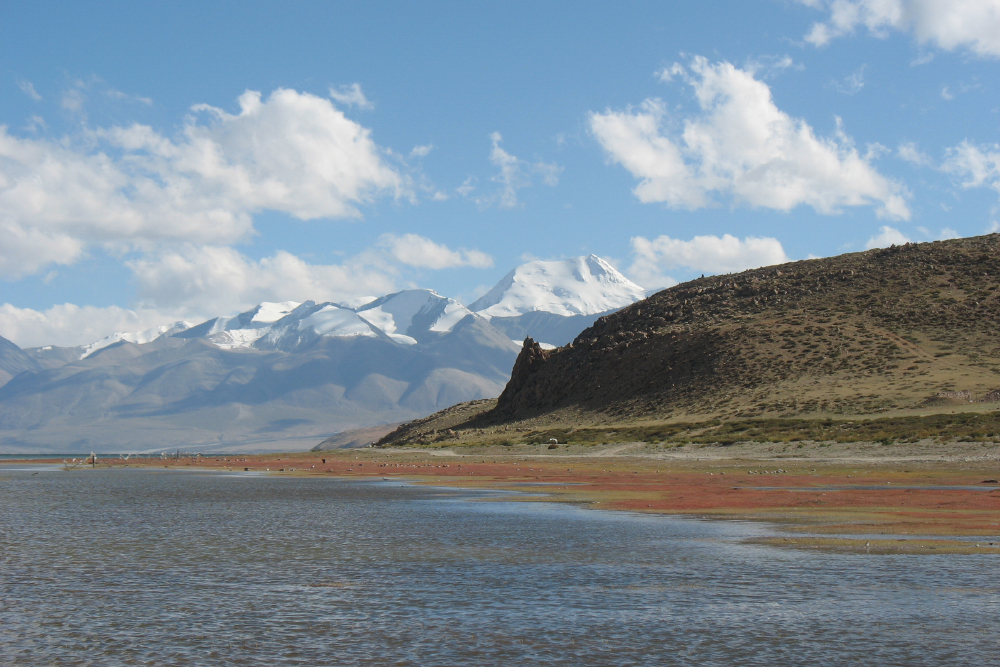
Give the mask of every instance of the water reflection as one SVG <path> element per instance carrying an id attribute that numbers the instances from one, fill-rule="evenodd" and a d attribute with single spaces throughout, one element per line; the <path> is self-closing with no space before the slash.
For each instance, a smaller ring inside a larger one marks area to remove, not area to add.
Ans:
<path id="1" fill-rule="evenodd" d="M 8 470 L 0 481 L 0 665 L 562 665 L 989 664 L 996 647 L 996 557 L 828 555 L 742 544 L 740 540 L 769 533 L 762 525 L 600 512 L 542 503 L 467 502 L 469 491 L 416 488 L 396 483 L 237 476 L 172 471 L 101 470 L 40 475 Z"/>

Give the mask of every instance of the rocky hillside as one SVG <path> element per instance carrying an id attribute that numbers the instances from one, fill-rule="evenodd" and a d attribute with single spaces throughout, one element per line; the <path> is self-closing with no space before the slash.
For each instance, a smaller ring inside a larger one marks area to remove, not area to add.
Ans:
<path id="1" fill-rule="evenodd" d="M 5 338 L 0 337 L 0 386 L 1 386 L 20 373 L 26 371 L 39 371 L 41 367 L 36 360 L 32 358 L 13 343 Z"/>
<path id="2" fill-rule="evenodd" d="M 450 429 L 511 429 L 514 425 L 584 425 L 792 417 L 845 419 L 853 417 L 916 414 L 953 409 L 990 410 L 1000 407 L 1000 234 L 981 237 L 902 246 L 800 262 L 691 281 L 661 292 L 601 319 L 566 346 L 549 352 L 529 343 L 523 347 L 508 384 L 495 406 Z M 438 431 L 432 418 L 417 431 Z"/>

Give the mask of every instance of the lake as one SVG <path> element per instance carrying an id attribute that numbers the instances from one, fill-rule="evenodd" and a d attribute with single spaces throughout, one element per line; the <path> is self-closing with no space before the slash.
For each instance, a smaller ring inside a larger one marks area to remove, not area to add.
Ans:
<path id="1" fill-rule="evenodd" d="M 744 544 L 744 539 L 776 533 L 774 526 L 597 511 L 550 503 L 511 502 L 502 494 L 411 486 L 402 483 L 165 470 L 62 470 L 53 466 L 0 464 L 0 665 L 479 665 L 983 665 L 992 662 L 997 650 L 1000 556 L 839 555 Z"/>

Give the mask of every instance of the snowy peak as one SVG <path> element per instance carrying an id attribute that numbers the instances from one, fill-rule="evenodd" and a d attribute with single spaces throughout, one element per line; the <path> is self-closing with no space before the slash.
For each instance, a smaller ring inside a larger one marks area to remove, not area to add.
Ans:
<path id="1" fill-rule="evenodd" d="M 185 321 L 178 321 L 171 324 L 158 326 L 139 332 L 117 332 L 88 345 L 81 346 L 81 359 L 85 358 L 97 351 L 119 342 L 124 341 L 137 344 L 143 344 L 152 342 L 164 336 L 170 336 L 182 332 L 191 328 L 193 324 Z"/>
<path id="2" fill-rule="evenodd" d="M 288 315 L 301 305 L 299 302 L 287 301 L 285 302 L 264 302 L 245 312 L 230 318 L 215 318 L 189 332 L 193 336 L 203 336 L 220 348 L 227 349 L 250 347 L 259 339 L 269 333 L 270 326 Z"/>
<path id="3" fill-rule="evenodd" d="M 429 343 L 452 331 L 466 317 L 501 318 L 493 322 L 512 339 L 537 331 L 550 336 L 548 342 L 570 340 L 584 324 L 574 317 L 595 315 L 618 309 L 644 298 L 645 290 L 627 279 L 606 261 L 594 255 L 557 261 L 533 261 L 517 267 L 470 308 L 428 289 L 413 289 L 401 291 L 359 304 L 316 303 L 312 301 L 264 302 L 233 317 L 216 317 L 193 327 L 189 322 L 177 322 L 136 333 L 117 333 L 80 348 L 82 358 L 120 341 L 144 344 L 165 336 L 202 339 L 225 350 L 246 349 L 293 350 L 322 338 L 370 337 L 410 345 Z M 514 319 L 529 314 L 528 321 L 522 321 L 520 328 L 513 326 Z M 568 331 L 550 331 L 554 325 Z M 544 329 L 539 318 L 547 320 Z"/>
<path id="4" fill-rule="evenodd" d="M 606 261 L 594 255 L 563 260 L 529 262 L 514 269 L 486 294 L 471 305 L 470 310 L 483 317 L 515 317 L 537 311 L 563 316 L 592 315 L 624 307 L 645 297 L 646 291 L 626 278 Z"/>
<path id="5" fill-rule="evenodd" d="M 251 325 L 263 326 L 274 323 L 288 315 L 298 307 L 302 303 L 291 301 L 284 302 L 263 302 L 246 314 L 252 314 L 250 321 Z"/>
<path id="6" fill-rule="evenodd" d="M 209 321 L 211 323 L 206 333 L 210 335 L 225 331 L 260 329 L 270 325 L 288 315 L 301 305 L 299 302 L 287 301 L 285 302 L 264 302 L 247 311 L 232 317 L 219 317 Z"/>
<path id="7" fill-rule="evenodd" d="M 264 335 L 258 336 L 253 343 L 253 347 L 264 349 L 278 349 L 289 350 L 318 338 L 331 337 L 380 337 L 381 333 L 358 315 L 354 310 L 338 304 L 330 303 L 316 304 L 310 300 L 299 305 L 286 315 L 262 329 Z"/>
<path id="8" fill-rule="evenodd" d="M 425 289 L 412 289 L 384 296 L 357 309 L 357 314 L 372 325 L 378 328 L 398 342 L 413 344 L 427 332 L 445 333 L 451 331 L 458 322 L 472 314 L 470 310 L 455 300 L 444 297 L 431 290 Z"/>

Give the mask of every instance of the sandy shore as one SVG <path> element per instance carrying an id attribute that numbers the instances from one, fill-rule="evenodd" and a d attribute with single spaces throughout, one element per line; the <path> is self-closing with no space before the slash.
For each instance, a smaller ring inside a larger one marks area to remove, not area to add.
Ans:
<path id="1" fill-rule="evenodd" d="M 404 479 L 417 483 L 521 491 L 520 499 L 571 502 L 594 508 L 769 522 L 783 527 L 782 536 L 764 541 L 786 547 L 877 553 L 1000 553 L 1000 464 L 995 447 L 961 447 L 924 452 L 920 447 L 896 450 L 855 447 L 846 452 L 817 447 L 805 452 L 796 446 L 778 451 L 771 445 L 668 451 L 637 443 L 584 448 L 505 447 L 476 450 L 370 449 L 262 455 L 197 456 L 166 459 L 99 459 L 98 467 L 208 468 L 277 474 Z"/>

